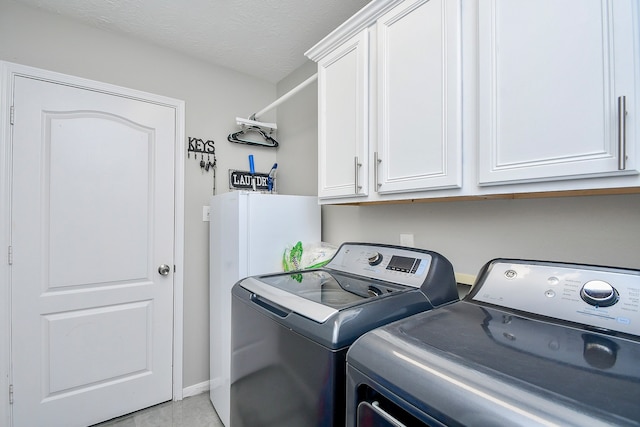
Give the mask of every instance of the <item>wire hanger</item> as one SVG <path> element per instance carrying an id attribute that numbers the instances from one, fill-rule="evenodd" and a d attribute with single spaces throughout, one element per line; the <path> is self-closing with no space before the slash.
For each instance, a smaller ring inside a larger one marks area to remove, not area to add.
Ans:
<path id="1" fill-rule="evenodd" d="M 247 126 L 243 125 L 241 130 L 237 132 L 228 135 L 228 141 L 231 142 L 244 144 L 258 146 L 263 146 L 275 148 L 280 144 L 271 136 L 271 131 L 268 135 L 261 127 L 257 126 Z M 251 133 L 257 133 L 265 141 L 258 141 L 250 139 L 241 138 Z"/>

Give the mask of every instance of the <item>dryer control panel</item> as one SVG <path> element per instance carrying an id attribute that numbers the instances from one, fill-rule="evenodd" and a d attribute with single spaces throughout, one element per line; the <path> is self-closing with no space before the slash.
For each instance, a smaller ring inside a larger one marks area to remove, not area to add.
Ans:
<path id="1" fill-rule="evenodd" d="M 588 326 L 640 336 L 640 271 L 616 268 L 590 266 L 575 264 L 499 259 L 489 262 L 483 271 L 467 300 L 478 301 L 548 317 L 577 323 Z"/>

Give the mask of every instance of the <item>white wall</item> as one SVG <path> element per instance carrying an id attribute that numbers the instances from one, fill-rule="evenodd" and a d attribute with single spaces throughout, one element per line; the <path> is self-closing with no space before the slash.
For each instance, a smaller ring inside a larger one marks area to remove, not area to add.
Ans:
<path id="1" fill-rule="evenodd" d="M 528 199 L 430 202 L 389 205 L 353 206 L 322 206 L 322 239 L 336 245 L 346 241 L 359 241 L 400 244 L 400 234 L 410 233 L 414 235 L 415 246 L 437 251 L 449 258 L 459 274 L 475 276 L 484 263 L 496 257 L 509 257 L 576 262 L 640 268 L 640 195 L 621 195 Z M 286 110 L 278 109 L 278 123 L 284 130 L 303 124 L 309 128 L 297 130 L 296 145 L 307 150 L 309 159 L 317 163 L 317 89 L 314 93 L 295 97 L 286 103 Z M 300 81 L 315 72 L 314 64 L 307 64 L 292 74 Z M 317 177 L 304 179 L 304 191 L 310 191 L 308 186 L 317 185 Z M 465 138 L 471 138 L 474 127 L 472 123 L 465 128 Z"/>
<path id="2" fill-rule="evenodd" d="M 310 84 L 283 103 L 277 108 L 278 122 L 278 140 L 280 144 L 277 155 L 278 167 L 278 191 L 283 194 L 308 195 L 317 195 L 317 122 L 317 81 Z M 308 61 L 277 84 L 278 96 L 282 96 L 312 75 L 316 73 L 316 63 Z"/>
<path id="3" fill-rule="evenodd" d="M 437 251 L 449 258 L 458 273 L 475 275 L 483 264 L 493 258 L 502 257 L 540 259 L 640 268 L 640 195 L 621 195 L 617 196 L 568 197 L 564 198 L 495 200 L 424 203 L 354 207 L 340 206 L 324 207 L 323 212 L 323 239 L 334 244 L 348 239 L 398 244 L 400 232 L 415 234 L 415 246 Z"/>
<path id="4" fill-rule="evenodd" d="M 83 25 L 55 14 L 39 11 L 8 0 L 0 0 L 0 59 L 177 98 L 186 101 L 186 136 L 215 140 L 218 163 L 217 191 L 228 191 L 228 168 L 248 170 L 247 154 L 255 154 L 257 170 L 268 170 L 275 161 L 275 150 L 230 144 L 226 139 L 227 135 L 236 129 L 235 116 L 246 117 L 273 101 L 276 95 L 276 86 L 221 67 L 198 61 L 169 50 Z M 209 377 L 208 292 L 208 223 L 202 222 L 202 206 L 209 204 L 213 184 L 212 173 L 203 173 L 192 155 L 185 166 L 185 261 L 184 284 L 184 358 L 183 383 L 185 387 L 207 381 Z"/>

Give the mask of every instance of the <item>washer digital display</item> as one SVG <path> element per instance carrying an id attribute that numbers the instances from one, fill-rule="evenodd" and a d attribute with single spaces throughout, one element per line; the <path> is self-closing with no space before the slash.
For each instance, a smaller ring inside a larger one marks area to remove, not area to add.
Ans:
<path id="1" fill-rule="evenodd" d="M 388 270 L 398 271 L 402 272 L 413 273 L 417 270 L 418 260 L 415 258 L 411 258 L 393 255 L 386 268 Z"/>

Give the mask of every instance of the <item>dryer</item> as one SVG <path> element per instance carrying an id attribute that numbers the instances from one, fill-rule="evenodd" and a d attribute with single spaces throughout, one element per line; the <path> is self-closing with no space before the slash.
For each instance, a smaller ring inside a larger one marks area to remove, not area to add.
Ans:
<path id="1" fill-rule="evenodd" d="M 487 263 L 480 273 L 471 293 L 461 301 L 431 312 L 415 315 L 365 334 L 352 345 L 347 356 L 347 426 L 553 426 L 640 426 L 640 270 L 550 262 L 498 259 Z"/>

